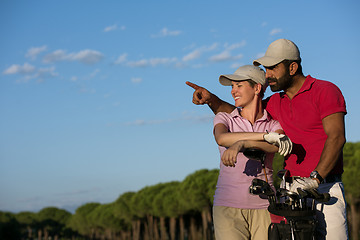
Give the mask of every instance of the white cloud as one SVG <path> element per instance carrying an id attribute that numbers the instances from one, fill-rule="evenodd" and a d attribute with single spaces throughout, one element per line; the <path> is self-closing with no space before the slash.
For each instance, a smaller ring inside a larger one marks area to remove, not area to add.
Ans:
<path id="1" fill-rule="evenodd" d="M 110 26 L 105 27 L 103 31 L 106 32 L 114 31 L 118 29 L 123 30 L 127 29 L 126 28 L 125 26 L 120 26 L 119 28 L 117 24 L 115 24 Z"/>
<path id="2" fill-rule="evenodd" d="M 148 60 L 144 59 L 140 59 L 142 60 L 135 61 L 127 62 L 127 65 L 131 67 L 144 67 L 148 66 Z"/>
<path id="3" fill-rule="evenodd" d="M 282 32 L 282 29 L 278 28 L 274 28 L 276 29 L 272 29 L 270 32 L 271 37 L 272 36 Z"/>
<path id="4" fill-rule="evenodd" d="M 80 88 L 80 92 L 83 93 L 87 93 L 92 94 L 96 93 L 96 90 L 93 88 L 89 88 L 85 86 L 81 86 Z"/>
<path id="5" fill-rule="evenodd" d="M 55 72 L 55 68 L 53 65 L 52 67 L 46 68 L 39 68 L 37 72 L 37 77 L 41 78 L 45 78 L 58 76 L 58 73 Z"/>
<path id="6" fill-rule="evenodd" d="M 94 78 L 100 71 L 100 69 L 95 69 L 91 74 L 90 72 L 89 78 Z"/>
<path id="7" fill-rule="evenodd" d="M 11 66 L 2 73 L 6 75 L 15 74 L 20 74 L 24 76 L 22 78 L 17 80 L 17 82 L 22 83 L 30 81 L 32 79 L 38 79 L 38 82 L 42 82 L 46 79 L 58 76 L 59 74 L 55 71 L 55 67 L 43 68 L 36 69 L 35 67 L 25 62 L 23 66 L 15 64 Z"/>
<path id="8" fill-rule="evenodd" d="M 124 123 L 124 125 L 140 126 L 147 125 L 155 125 L 171 123 L 183 121 L 189 121 L 199 123 L 205 123 L 210 122 L 214 119 L 212 114 L 202 115 L 184 113 L 180 116 L 176 118 L 168 119 L 152 120 L 148 120 L 140 119 L 129 122 Z"/>
<path id="9" fill-rule="evenodd" d="M 179 30 L 171 31 L 166 28 L 163 28 L 163 30 L 162 28 L 158 34 L 151 35 L 151 37 L 155 38 L 158 37 L 176 36 L 181 34 L 181 31 Z"/>
<path id="10" fill-rule="evenodd" d="M 236 69 L 240 67 L 242 64 L 243 66 L 243 64 L 236 62 L 237 63 L 232 63 L 230 66 L 230 68 Z"/>
<path id="11" fill-rule="evenodd" d="M 7 75 L 14 74 L 29 74 L 34 72 L 35 71 L 35 67 L 28 63 L 24 63 L 21 67 L 21 65 L 14 64 L 10 66 L 10 67 L 3 71 L 3 74 Z"/>
<path id="12" fill-rule="evenodd" d="M 162 124 L 167 122 L 171 122 L 171 120 L 149 120 L 137 119 L 139 120 L 135 120 L 131 122 L 126 122 L 125 125 L 141 126 L 144 125 L 155 125 Z"/>
<path id="13" fill-rule="evenodd" d="M 195 50 L 189 53 L 182 58 L 182 60 L 186 62 L 187 61 L 193 60 L 199 58 L 201 55 L 201 51 L 198 49 Z"/>
<path id="14" fill-rule="evenodd" d="M 42 52 L 47 50 L 47 46 L 45 44 L 44 46 L 38 47 L 33 47 L 28 50 L 25 56 L 25 57 L 29 58 L 33 60 L 36 59 L 37 55 L 38 55 Z"/>
<path id="15" fill-rule="evenodd" d="M 202 49 L 205 51 L 211 51 L 216 49 L 218 45 L 218 43 L 213 43 L 213 44 L 207 47 L 208 46 L 204 46 Z"/>
<path id="16" fill-rule="evenodd" d="M 20 74 L 24 76 L 20 79 L 16 80 L 16 82 L 20 83 L 24 83 L 29 81 L 32 79 L 37 79 L 38 82 L 42 82 L 46 79 L 55 77 L 59 75 L 56 71 L 55 73 L 55 68 L 54 66 L 47 68 L 37 68 L 28 63 L 24 63 L 22 66 L 20 65 L 15 64 L 6 69 L 6 70 L 2 73 L 7 75 L 14 74 Z"/>
<path id="17" fill-rule="evenodd" d="M 46 63 L 50 63 L 60 61 L 66 60 L 67 58 L 67 56 L 66 51 L 59 49 L 60 50 L 56 50 L 53 52 L 44 56 L 43 61 Z"/>
<path id="18" fill-rule="evenodd" d="M 213 43 L 212 45 L 208 46 L 203 46 L 196 49 L 186 55 L 181 59 L 186 62 L 192 60 L 199 58 L 200 58 L 203 52 L 207 52 L 212 51 L 216 49 L 218 45 L 217 43 Z"/>
<path id="19" fill-rule="evenodd" d="M 146 59 L 146 58 L 135 60 L 129 61 L 127 52 L 122 54 L 114 61 L 114 64 L 122 64 L 123 66 L 134 67 L 155 67 L 161 65 L 170 65 L 176 68 L 182 68 L 187 66 L 186 63 L 187 62 L 201 57 L 203 52 L 209 52 L 214 50 L 218 48 L 218 43 L 214 43 L 208 46 L 203 46 L 196 49 L 187 54 L 180 59 L 175 57 L 153 58 Z M 239 43 L 238 44 L 234 44 L 230 46 L 226 46 L 229 48 L 234 49 L 239 47 L 243 45 Z M 196 45 L 193 45 L 188 48 L 192 48 Z M 231 57 L 234 59 L 237 57 Z"/>
<path id="20" fill-rule="evenodd" d="M 210 61 L 217 62 L 230 60 L 232 57 L 230 51 L 226 50 L 218 54 L 211 57 L 210 56 Z"/>
<path id="21" fill-rule="evenodd" d="M 255 58 L 256 59 L 263 57 L 265 54 L 264 52 L 260 52 L 262 53 L 258 53 Z"/>
<path id="22" fill-rule="evenodd" d="M 203 123 L 211 122 L 212 121 L 214 116 L 211 114 L 203 115 L 191 114 L 187 113 L 183 113 L 183 115 L 181 119 L 180 120 L 190 121 L 194 122 Z"/>
<path id="23" fill-rule="evenodd" d="M 224 51 L 216 55 L 210 57 L 210 61 L 215 62 L 221 62 L 225 61 L 241 59 L 244 56 L 241 54 L 234 56 L 232 56 L 231 52 L 228 50 L 224 50 Z"/>
<path id="24" fill-rule="evenodd" d="M 59 49 L 47 55 L 42 60 L 46 63 L 50 63 L 60 61 L 77 61 L 81 62 L 85 64 L 93 64 L 98 62 L 103 58 L 103 54 L 99 52 L 94 50 L 86 49 L 76 53 L 71 53 L 67 54 L 65 50 L 63 50 Z"/>
<path id="25" fill-rule="evenodd" d="M 83 63 L 88 64 L 93 64 L 98 62 L 103 58 L 103 54 L 102 54 L 99 52 L 94 50 L 86 49 L 87 50 L 83 50 L 77 53 L 71 54 L 69 55 L 71 60 L 77 60 Z"/>
<path id="26" fill-rule="evenodd" d="M 121 55 L 120 55 L 116 61 L 115 60 L 115 64 L 119 64 L 123 63 L 127 61 L 127 57 L 128 55 L 129 54 L 125 53 Z"/>
<path id="27" fill-rule="evenodd" d="M 177 61 L 177 58 L 151 58 L 149 61 L 149 63 L 151 66 L 164 65 L 172 63 Z"/>
<path id="28" fill-rule="evenodd" d="M 34 78 L 36 78 L 38 82 L 42 82 L 46 79 L 53 78 L 53 77 L 57 77 L 59 75 L 56 71 L 55 73 L 55 67 L 52 67 L 48 68 L 39 68 L 37 72 L 33 77 Z"/>
<path id="29" fill-rule="evenodd" d="M 70 77 L 70 81 L 74 81 L 75 83 L 75 81 L 84 80 L 89 80 L 95 78 L 101 70 L 100 69 L 96 69 L 94 70 L 88 74 L 84 76 L 78 77 L 80 76 L 74 76 Z"/>
<path id="30" fill-rule="evenodd" d="M 227 43 L 224 44 L 224 50 L 220 53 L 212 56 L 208 59 L 212 62 L 220 62 L 240 59 L 244 56 L 242 54 L 234 55 L 233 56 L 232 51 L 245 46 L 246 45 L 246 41 L 244 39 L 243 41 L 236 43 L 231 44 Z"/>
<path id="31" fill-rule="evenodd" d="M 230 51 L 234 50 L 238 48 L 244 47 L 246 45 L 246 41 L 244 39 L 242 42 L 236 43 L 229 45 L 227 42 L 225 45 L 225 49 Z"/>
<path id="32" fill-rule="evenodd" d="M 199 69 L 205 66 L 204 64 L 195 64 L 191 66 L 191 67 L 195 69 Z"/>
<path id="33" fill-rule="evenodd" d="M 131 78 L 131 82 L 134 83 L 141 83 L 143 79 L 141 78 Z"/>
<path id="34" fill-rule="evenodd" d="M 145 120 L 135 120 L 134 122 L 129 122 L 125 124 L 127 125 L 145 125 L 146 124 Z"/>
<path id="35" fill-rule="evenodd" d="M 113 105 L 115 107 L 121 106 L 122 102 L 114 102 Z"/>
<path id="36" fill-rule="evenodd" d="M 108 32 L 113 31 L 117 29 L 117 24 L 113 25 L 110 26 L 106 27 L 105 26 L 104 32 Z"/>
<path id="37" fill-rule="evenodd" d="M 188 46 L 186 46 L 182 49 L 185 50 L 190 50 L 194 48 L 195 48 L 196 44 L 194 43 L 193 43 Z"/>
<path id="38" fill-rule="evenodd" d="M 177 61 L 177 58 L 152 58 L 148 59 L 143 59 L 136 61 L 130 61 L 124 62 L 127 61 L 123 59 L 120 61 L 116 61 L 118 62 L 122 62 L 126 64 L 127 66 L 132 67 L 147 67 L 149 66 L 154 67 L 160 65 L 167 65 L 173 63 Z"/>
<path id="39" fill-rule="evenodd" d="M 103 97 L 105 98 L 108 98 L 112 96 L 112 94 L 111 93 L 107 93 L 106 94 L 105 93 Z"/>
<path id="40" fill-rule="evenodd" d="M 233 56 L 232 60 L 236 60 L 241 59 L 243 58 L 243 54 L 239 54 L 234 56 Z"/>
<path id="41" fill-rule="evenodd" d="M 175 58 L 177 57 L 153 58 L 145 58 L 137 60 L 128 61 L 128 54 L 126 53 L 121 54 L 114 62 L 114 64 L 122 64 L 123 66 L 134 67 L 155 67 L 161 65 L 171 65 L 172 67 L 179 68 L 189 67 L 188 62 L 197 59 L 201 58 L 203 54 L 207 52 L 211 52 L 219 48 L 219 43 L 212 43 L 214 44 L 199 47 L 195 49 L 188 53 L 180 59 Z M 220 53 L 211 57 L 210 56 L 210 61 L 215 62 L 227 61 L 231 60 L 235 60 L 243 58 L 242 54 L 233 55 L 232 51 L 245 46 L 247 41 L 241 41 L 241 42 L 230 44 L 227 43 L 223 45 L 224 50 Z M 198 68 L 205 66 L 201 62 L 196 65 L 190 66 Z M 194 48 L 196 46 L 193 44 L 186 49 Z"/>

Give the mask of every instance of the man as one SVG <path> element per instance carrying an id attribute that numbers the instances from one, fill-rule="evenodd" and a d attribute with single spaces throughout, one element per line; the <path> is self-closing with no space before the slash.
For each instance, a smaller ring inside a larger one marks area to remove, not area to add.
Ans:
<path id="1" fill-rule="evenodd" d="M 313 78 L 309 75 L 305 77 L 302 71 L 300 53 L 298 48 L 291 40 L 279 39 L 269 45 L 264 57 L 257 59 L 252 63 L 257 66 L 262 65 L 266 68 L 266 77 L 273 92 L 283 91 L 272 96 L 268 99 L 266 109 L 274 119 L 279 121 L 285 132 L 293 143 L 293 150 L 285 159 L 284 165 L 293 177 L 297 176 L 302 177 L 289 183 L 291 191 L 295 191 L 299 187 L 303 189 L 317 188 L 321 192 L 330 192 L 331 200 L 324 204 L 317 204 L 317 218 L 319 222 L 316 230 L 317 239 L 348 239 L 346 213 L 346 206 L 343 185 L 341 181 L 341 175 L 343 171 L 343 162 L 342 149 L 345 142 L 345 131 L 344 116 L 346 112 L 345 100 L 340 90 L 332 83 Z M 213 94 L 195 84 L 187 82 L 187 84 L 195 89 L 192 101 L 196 104 L 208 104 L 214 113 L 221 112 L 231 112 L 235 107 L 222 101 Z"/>

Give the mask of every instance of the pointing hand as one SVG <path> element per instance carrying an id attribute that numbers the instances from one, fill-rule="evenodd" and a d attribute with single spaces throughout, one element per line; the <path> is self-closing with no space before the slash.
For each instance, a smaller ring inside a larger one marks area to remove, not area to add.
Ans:
<path id="1" fill-rule="evenodd" d="M 191 87 L 195 90 L 193 94 L 193 98 L 192 102 L 197 105 L 201 105 L 208 104 L 211 97 L 211 93 L 206 89 L 195 84 L 191 82 L 187 81 L 186 84 Z"/>

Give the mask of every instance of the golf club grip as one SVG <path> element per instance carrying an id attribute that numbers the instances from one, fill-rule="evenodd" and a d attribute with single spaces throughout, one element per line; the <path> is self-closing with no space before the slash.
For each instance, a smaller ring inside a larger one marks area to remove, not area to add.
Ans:
<path id="1" fill-rule="evenodd" d="M 322 193 L 323 197 L 322 202 L 328 202 L 330 199 L 330 194 L 328 193 Z"/>
<path id="2" fill-rule="evenodd" d="M 309 191 L 312 193 L 315 198 L 313 198 L 319 202 L 328 202 L 330 199 L 330 194 L 328 193 L 320 193 L 315 189 L 310 189 Z"/>

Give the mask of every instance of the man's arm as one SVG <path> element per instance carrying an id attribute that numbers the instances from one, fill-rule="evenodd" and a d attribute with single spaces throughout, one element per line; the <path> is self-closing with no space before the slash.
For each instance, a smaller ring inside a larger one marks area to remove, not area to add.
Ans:
<path id="1" fill-rule="evenodd" d="M 323 127 L 327 137 L 319 162 L 317 166 L 314 170 L 318 171 L 319 175 L 324 179 L 327 177 L 330 172 L 335 166 L 339 158 L 342 153 L 342 149 L 346 141 L 345 134 L 344 113 L 335 113 L 325 117 L 322 121 Z M 308 189 L 317 188 L 321 181 L 316 178 L 305 178 L 295 180 L 291 186 L 289 191 L 297 192 L 297 188 Z"/>
<path id="2" fill-rule="evenodd" d="M 321 177 L 324 179 L 335 166 L 342 152 L 343 147 L 346 141 L 345 132 L 344 113 L 340 112 L 339 113 L 335 113 L 325 117 L 322 121 L 323 127 L 327 137 L 319 162 L 315 170 L 317 170 Z"/>
<path id="3" fill-rule="evenodd" d="M 197 105 L 200 105 L 207 104 L 214 113 L 215 115 L 219 112 L 224 112 L 231 113 L 235 108 L 236 107 L 222 100 L 215 95 L 210 92 L 206 89 L 195 84 L 187 81 L 186 84 L 191 87 L 195 90 L 193 94 L 193 103 Z"/>

